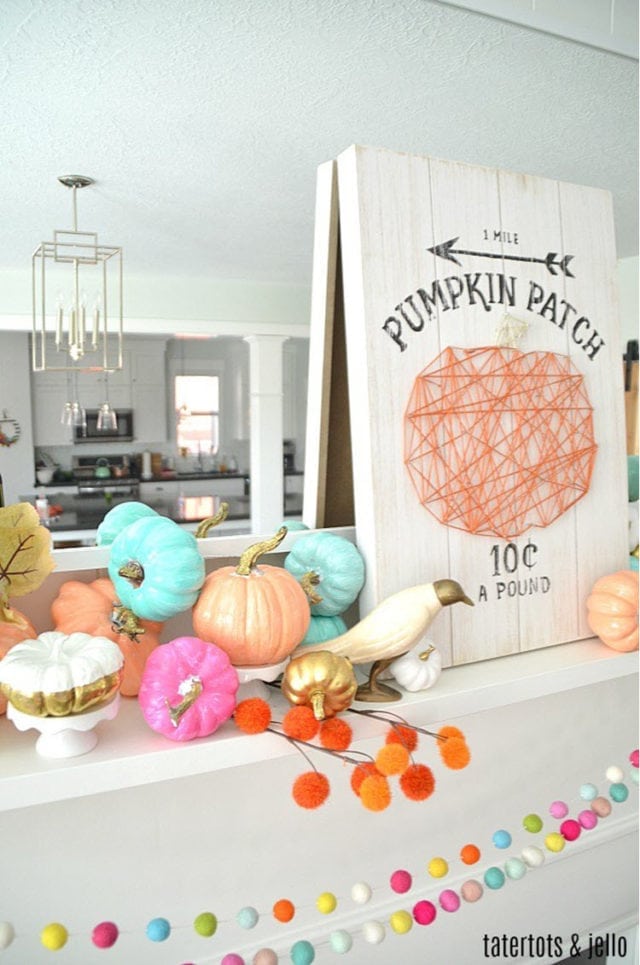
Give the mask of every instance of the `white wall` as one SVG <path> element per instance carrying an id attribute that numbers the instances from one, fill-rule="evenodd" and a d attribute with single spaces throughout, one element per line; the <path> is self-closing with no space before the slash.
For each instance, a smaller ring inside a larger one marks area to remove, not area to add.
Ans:
<path id="1" fill-rule="evenodd" d="M 31 416 L 30 373 L 30 364 L 28 338 L 26 334 L 7 332 L 0 334 L 0 415 L 5 414 L 19 422 L 21 431 L 18 441 L 10 447 L 0 446 L 0 474 L 3 480 L 5 505 L 16 502 L 20 493 L 32 488 L 35 473 Z"/>
<path id="2" fill-rule="evenodd" d="M 622 344 L 624 349 L 628 340 L 639 339 L 639 280 L 640 266 L 638 256 L 618 260 L 618 270 L 617 275 Z"/>

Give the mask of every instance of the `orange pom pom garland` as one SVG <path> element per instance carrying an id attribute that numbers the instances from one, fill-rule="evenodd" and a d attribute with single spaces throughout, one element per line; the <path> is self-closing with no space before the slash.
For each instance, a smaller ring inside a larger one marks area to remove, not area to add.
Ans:
<path id="1" fill-rule="evenodd" d="M 236 707 L 234 713 L 234 718 L 237 725 L 242 731 L 248 734 L 256 734 L 265 732 L 271 722 L 271 710 L 268 703 L 261 698 L 250 698 L 240 702 Z"/>
<path id="2" fill-rule="evenodd" d="M 329 795 L 330 789 L 329 781 L 325 775 L 316 771 L 310 771 L 299 775 L 294 782 L 292 790 L 292 795 L 296 803 L 301 807 L 308 809 L 314 809 L 320 806 L 325 802 Z"/>

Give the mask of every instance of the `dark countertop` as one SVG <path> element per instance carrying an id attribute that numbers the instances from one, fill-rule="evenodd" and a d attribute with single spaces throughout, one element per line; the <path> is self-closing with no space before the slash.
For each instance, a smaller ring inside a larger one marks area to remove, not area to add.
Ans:
<path id="1" fill-rule="evenodd" d="M 63 514 L 51 518 L 49 526 L 52 533 L 76 530 L 95 530 L 99 526 L 108 510 L 122 503 L 133 500 L 131 496 L 114 496 L 110 501 L 100 495 L 86 496 L 61 495 L 54 504 L 62 506 Z M 158 496 L 143 501 L 161 515 L 166 516 L 178 523 L 196 523 L 217 513 L 222 498 L 215 496 L 193 497 L 187 496 L 174 499 Z M 229 506 L 227 520 L 248 520 L 250 516 L 250 497 L 246 496 L 224 498 Z M 300 515 L 302 507 L 302 494 L 286 494 L 284 515 Z M 211 530 L 213 536 L 216 530 Z"/>
<path id="2" fill-rule="evenodd" d="M 250 472 L 205 472 L 167 473 L 144 479 L 135 473 L 122 477 L 112 476 L 105 478 L 97 478 L 93 476 L 79 476 L 68 473 L 63 476 L 59 474 L 50 483 L 44 484 L 35 481 L 33 485 L 36 489 L 44 489 L 53 490 L 60 487 L 66 487 L 87 485 L 109 487 L 127 486 L 133 483 L 146 482 L 197 481 L 204 480 L 237 479 L 246 481 L 250 480 Z M 304 470 L 295 469 L 283 471 L 285 476 L 304 476 Z"/>

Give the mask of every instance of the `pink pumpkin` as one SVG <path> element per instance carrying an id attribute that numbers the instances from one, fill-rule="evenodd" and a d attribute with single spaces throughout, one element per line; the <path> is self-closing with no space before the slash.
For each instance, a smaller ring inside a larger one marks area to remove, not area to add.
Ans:
<path id="1" fill-rule="evenodd" d="M 225 652 L 215 645 L 194 637 L 180 637 L 156 648 L 149 654 L 143 673 L 138 696 L 143 715 L 152 729 L 173 740 L 184 741 L 210 735 L 233 714 L 235 706 L 235 697 L 238 687 L 238 677 Z"/>

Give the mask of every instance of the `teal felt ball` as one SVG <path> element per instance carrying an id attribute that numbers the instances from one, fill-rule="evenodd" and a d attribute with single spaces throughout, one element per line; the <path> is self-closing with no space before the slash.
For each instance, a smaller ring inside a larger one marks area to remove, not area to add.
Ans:
<path id="1" fill-rule="evenodd" d="M 313 946 L 309 941 L 303 940 L 299 940 L 290 948 L 290 955 L 293 965 L 311 965 L 315 958 L 315 951 Z"/>
<path id="2" fill-rule="evenodd" d="M 609 789 L 609 794 L 612 800 L 617 803 L 623 803 L 628 797 L 629 791 L 626 785 L 622 783 L 612 783 Z"/>
<path id="3" fill-rule="evenodd" d="M 494 866 L 487 869 L 484 874 L 484 882 L 487 887 L 493 890 L 497 890 L 503 887 L 505 880 L 505 876 L 500 868 Z"/>

